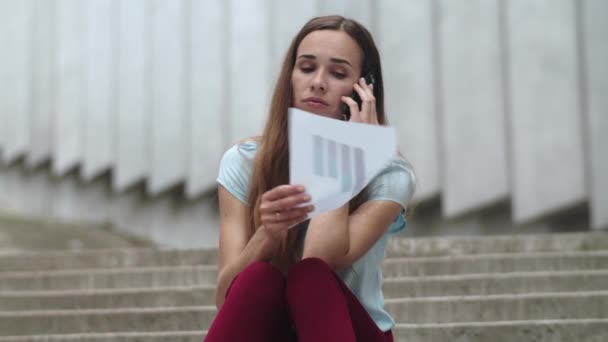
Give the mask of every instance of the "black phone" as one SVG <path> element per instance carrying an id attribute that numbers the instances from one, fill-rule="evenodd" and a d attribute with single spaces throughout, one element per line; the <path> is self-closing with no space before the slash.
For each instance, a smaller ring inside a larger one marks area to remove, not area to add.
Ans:
<path id="1" fill-rule="evenodd" d="M 360 110 L 362 103 L 362 101 L 358 93 L 354 90 L 353 91 L 350 97 L 357 102 Z M 372 74 L 373 73 L 369 73 L 364 76 L 364 77 L 366 84 L 374 84 L 375 87 L 375 80 Z M 348 105 L 344 104 L 343 105 L 343 113 L 347 122 L 350 118 L 350 109 Z"/>

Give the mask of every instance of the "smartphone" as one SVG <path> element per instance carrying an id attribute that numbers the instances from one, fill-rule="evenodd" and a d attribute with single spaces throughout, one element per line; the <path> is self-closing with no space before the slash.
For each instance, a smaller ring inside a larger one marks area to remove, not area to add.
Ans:
<path id="1" fill-rule="evenodd" d="M 362 101 L 359 95 L 354 89 L 350 97 L 358 103 L 359 109 L 361 109 Z M 364 76 L 364 78 L 367 85 L 376 83 L 375 82 L 373 75 L 369 73 Z M 350 118 L 350 109 L 348 105 L 344 104 L 343 105 L 343 113 L 345 116 L 347 122 Z"/>

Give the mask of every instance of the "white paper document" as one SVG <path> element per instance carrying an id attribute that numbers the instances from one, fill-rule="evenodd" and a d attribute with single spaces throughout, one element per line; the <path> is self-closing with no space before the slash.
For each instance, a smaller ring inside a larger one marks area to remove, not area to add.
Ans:
<path id="1" fill-rule="evenodd" d="M 289 118 L 290 185 L 303 185 L 310 196 L 315 209 L 309 216 L 311 218 L 317 215 L 340 207 L 358 194 L 390 161 L 395 156 L 397 149 L 396 130 L 392 127 L 347 122 L 328 118 L 293 108 L 289 108 Z"/>

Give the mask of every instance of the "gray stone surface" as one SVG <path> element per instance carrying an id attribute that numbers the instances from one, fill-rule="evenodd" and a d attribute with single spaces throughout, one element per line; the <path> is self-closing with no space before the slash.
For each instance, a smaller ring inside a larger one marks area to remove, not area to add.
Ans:
<path id="1" fill-rule="evenodd" d="M 32 63 L 30 67 L 32 78 L 30 103 L 31 109 L 29 143 L 26 159 L 27 167 L 36 168 L 50 158 L 52 145 L 53 109 L 55 99 L 52 92 L 57 82 L 56 65 L 56 59 L 57 47 L 54 40 L 55 35 L 54 28 L 56 19 L 54 9 L 55 3 L 46 1 L 37 3 L 32 9 L 33 20 L 32 31 Z"/>
<path id="2" fill-rule="evenodd" d="M 217 263 L 217 252 L 213 250 L 177 250 L 173 249 L 161 251 L 153 249 L 134 248 L 130 249 L 108 249 L 92 250 L 68 253 L 61 251 L 57 252 L 23 253 L 0 254 L 0 272 L 33 271 L 83 269 L 126 268 L 145 267 L 210 265 Z"/>
<path id="3" fill-rule="evenodd" d="M 151 24 L 149 33 L 151 37 L 151 46 L 150 50 L 152 63 L 150 78 L 151 104 L 147 125 L 149 129 L 147 133 L 147 147 L 149 177 L 147 184 L 148 193 L 154 196 L 184 181 L 187 173 L 187 167 L 190 133 L 184 129 L 188 127 L 188 110 L 189 86 L 188 82 L 189 58 L 186 54 L 189 44 L 187 40 L 186 29 L 190 22 L 187 16 L 186 1 L 150 1 L 150 16 Z"/>
<path id="4" fill-rule="evenodd" d="M 385 309 L 400 321 L 416 324 L 463 322 L 481 322 L 504 321 L 562 319 L 584 319 L 588 318 L 599 319 L 608 318 L 608 291 L 603 291 L 566 293 L 544 293 L 473 296 L 453 296 L 389 299 L 385 301 Z"/>
<path id="5" fill-rule="evenodd" d="M 608 129 L 608 98 L 604 95 L 608 93 L 608 46 L 606 39 L 608 32 L 608 23 L 602 13 L 608 13 L 608 2 L 600 0 L 587 0 L 580 3 L 582 8 L 582 17 L 584 40 L 584 54 L 585 60 L 582 61 L 585 68 L 585 98 L 587 109 L 586 118 L 587 160 L 589 166 L 587 175 L 588 179 L 590 200 L 591 224 L 595 229 L 608 228 L 608 178 L 604 175 L 608 174 L 608 160 L 605 146 L 608 146 L 608 139 L 605 133 Z"/>
<path id="6" fill-rule="evenodd" d="M 608 234 L 603 232 L 595 233 L 563 233 L 532 235 L 525 234 L 502 236 L 483 236 L 403 239 L 390 239 L 387 246 L 387 256 L 391 257 L 404 256 L 428 256 L 447 255 L 454 256 L 466 254 L 520 253 L 531 252 L 594 250 L 608 249 Z"/>
<path id="7" fill-rule="evenodd" d="M 53 129 L 52 171 L 55 176 L 63 176 L 82 161 L 84 136 L 83 130 L 85 117 L 82 113 L 85 109 L 85 39 L 85 2 L 74 0 L 67 0 L 56 3 L 57 25 L 56 24 L 58 49 L 56 70 L 58 79 L 54 93 L 55 99 Z"/>
<path id="8" fill-rule="evenodd" d="M 440 137 L 438 132 L 437 97 L 435 86 L 436 69 L 434 65 L 433 28 L 432 2 L 412 0 L 385 0 L 377 11 L 377 34 L 375 38 L 379 46 L 383 65 L 385 98 L 385 110 L 390 124 L 396 128 L 400 152 L 412 162 L 419 177 L 416 194 L 417 198 L 424 199 L 435 196 L 442 190 L 441 181 Z"/>
<path id="9" fill-rule="evenodd" d="M 319 11 L 316 15 L 342 15 L 346 17 L 355 19 L 371 31 L 373 23 L 372 17 L 373 15 L 372 6 L 374 6 L 374 2 L 366 0 L 325 0 L 321 1 L 318 1 L 318 5 Z"/>
<path id="10" fill-rule="evenodd" d="M 170 266 L 168 267 L 132 268 L 93 270 L 80 270 L 39 272 L 6 272 L 0 274 L 0 291 L 33 290 L 65 290 L 117 288 L 163 287 L 172 286 L 194 286 L 202 284 L 214 284 L 217 277 L 217 266 Z"/>
<path id="11" fill-rule="evenodd" d="M 32 78 L 23 76 L 28 74 L 30 66 L 29 62 L 33 55 L 30 42 L 33 18 L 33 1 L 21 1 L 19 2 L 5 2 L 0 5 L 0 40 L 3 46 L 3 52 L 0 58 L 0 77 L 2 81 L 0 85 L 0 129 L 0 160 L 9 163 L 26 154 L 29 148 L 31 119 L 30 112 L 30 88 L 32 84 Z"/>
<path id="12" fill-rule="evenodd" d="M 454 275 L 428 276 L 419 276 L 396 278 L 385 278 L 383 284 L 385 298 L 435 297 L 444 296 L 459 296 L 509 294 L 516 294 L 556 292 L 596 291 L 608 289 L 608 270 L 604 269 L 595 271 L 528 272 Z"/>
<path id="13" fill-rule="evenodd" d="M 463 342 L 486 342 L 490 341 L 503 342 L 521 341 L 538 342 L 603 342 L 608 340 L 608 319 L 584 319 L 582 320 L 544 320 L 532 321 L 463 323 L 457 324 L 436 324 L 418 325 L 398 324 L 395 329 L 395 342 L 442 342 L 446 341 Z"/>
<path id="14" fill-rule="evenodd" d="M 567 294 L 548 294 L 471 297 L 451 297 L 387 300 L 386 304 L 387 310 L 399 318 L 400 322 L 411 324 L 422 324 L 468 322 L 479 322 L 563 319 L 603 319 L 607 318 L 608 297 L 605 292 L 598 292 Z M 0 330 L 4 336 L 31 334 L 32 331 L 43 331 L 47 334 L 108 332 L 163 331 L 193 330 L 208 328 L 217 311 L 214 306 L 132 309 L 50 310 L 46 311 L 0 312 Z"/>
<path id="15" fill-rule="evenodd" d="M 134 0 L 132 1 L 118 1 L 119 10 L 117 16 L 121 30 L 118 40 L 118 78 L 117 91 L 119 95 L 116 107 L 116 128 L 114 132 L 115 148 L 115 165 L 113 169 L 112 186 L 115 191 L 122 191 L 145 177 L 149 176 L 147 145 L 148 127 L 148 117 L 151 104 L 149 86 L 151 67 L 151 57 L 149 53 L 151 41 L 149 37 L 151 19 L 149 15 L 149 7 L 152 2 L 145 0 Z"/>
<path id="16" fill-rule="evenodd" d="M 395 341 L 402 342 L 442 342 L 446 341 L 467 342 L 481 342 L 494 341 L 501 342 L 522 341 L 545 342 L 604 342 L 608 337 L 608 320 L 604 319 L 596 320 L 586 319 L 584 320 L 553 320 L 478 323 L 438 324 L 419 325 L 397 324 L 394 330 Z M 196 331 L 142 332 L 130 333 L 100 333 L 60 335 L 0 337 L 0 342 L 48 342 L 71 341 L 96 342 L 146 342 L 150 341 L 177 342 L 201 342 L 206 332 L 198 330 Z"/>
<path id="17" fill-rule="evenodd" d="M 138 308 L 151 308 L 174 307 L 198 305 L 215 305 L 215 284 L 193 287 L 144 288 L 100 290 L 78 291 L 71 290 L 61 291 L 28 291 L 0 292 L 0 311 L 21 311 L 54 310 L 103 309 Z"/>
<path id="18" fill-rule="evenodd" d="M 49 335 L 37 335 L 4 337 L 0 336 L 0 342 L 63 342 L 67 341 L 98 342 L 188 342 L 201 342 L 204 337 L 206 332 L 198 330 L 199 331 L 179 331 L 157 332 L 140 332 L 106 333 L 93 333 Z"/>
<path id="19" fill-rule="evenodd" d="M 502 71 L 503 59 L 501 48 L 499 1 L 444 0 L 438 2 L 438 13 L 437 29 L 439 56 L 439 66 L 437 71 L 441 80 L 441 90 L 438 95 L 442 104 L 439 122 L 440 135 L 443 139 L 443 164 L 442 183 L 445 187 L 441 193 L 443 214 L 450 217 L 483 207 L 509 196 L 508 181 L 507 143 L 505 125 L 505 95 Z"/>
<path id="20" fill-rule="evenodd" d="M 539 1 L 515 0 L 504 2 L 506 28 L 508 36 L 508 61 L 510 111 L 508 120 L 510 149 L 513 219 L 517 222 L 532 220 L 583 203 L 588 194 L 585 184 L 582 129 L 577 52 L 577 26 L 575 20 L 575 0 L 545 0 Z"/>
<path id="21" fill-rule="evenodd" d="M 48 252 L 51 259 L 39 256 L 32 258 L 30 267 L 37 269 L 45 269 L 42 265 L 53 259 L 52 255 L 59 253 L 54 251 L 73 252 L 81 250 L 90 250 L 111 248 L 153 247 L 153 243 L 122 233 L 117 233 L 109 225 L 85 223 L 55 221 L 36 218 L 29 218 L 7 214 L 0 214 L 0 261 L 0 271 L 12 269 L 17 270 L 27 270 L 27 265 L 24 269 L 19 267 L 29 258 L 20 258 L 26 251 L 39 253 Z M 77 254 L 71 258 L 78 258 Z"/>
<path id="22" fill-rule="evenodd" d="M 214 187 L 220 160 L 223 153 L 227 148 L 228 140 L 225 133 L 229 126 L 229 117 L 224 112 L 230 100 L 228 94 L 228 50 L 224 48 L 229 34 L 227 30 L 217 29 L 225 25 L 229 14 L 227 10 L 228 6 L 225 2 L 218 0 L 212 1 L 192 1 L 188 15 L 191 22 L 189 37 L 190 41 L 190 90 L 188 119 L 191 139 L 189 140 L 187 178 L 185 193 L 188 198 L 193 198 Z"/>
<path id="23" fill-rule="evenodd" d="M 229 91 L 229 101 L 227 109 L 230 120 L 229 131 L 222 133 L 228 135 L 229 146 L 247 137 L 261 134 L 266 120 L 270 103 L 270 96 L 274 83 L 270 78 L 272 68 L 278 68 L 278 66 L 271 65 L 269 56 L 271 41 L 269 1 L 247 0 L 237 2 L 229 2 L 228 8 L 230 20 L 225 21 L 226 28 L 230 34 L 226 42 L 230 54 L 227 58 L 229 63 L 228 73 Z"/>
<path id="24" fill-rule="evenodd" d="M 85 48 L 84 82 L 85 90 L 84 105 L 85 109 L 83 117 L 84 121 L 82 147 L 83 157 L 81 161 L 80 176 L 86 182 L 90 181 L 102 172 L 112 168 L 115 164 L 115 153 L 116 149 L 114 133 L 116 126 L 116 110 L 117 96 L 116 87 L 118 83 L 117 64 L 118 59 L 117 42 L 119 36 L 117 16 L 118 3 L 109 1 L 87 1 L 84 6 L 85 38 L 84 36 Z"/>
<path id="25" fill-rule="evenodd" d="M 520 341 L 603 341 L 608 323 L 608 280 L 606 235 L 601 233 L 488 237 L 484 238 L 421 239 L 401 240 L 391 247 L 390 255 L 408 254 L 410 258 L 390 256 L 384 263 L 386 307 L 399 323 L 394 330 L 397 341 L 486 341 L 490 335 L 499 341 L 507 336 L 517 336 Z M 216 315 L 216 310 L 213 304 L 217 271 L 215 250 L 163 250 L 122 248 L 68 253 L 64 251 L 27 253 L 20 264 L 16 253 L 0 252 L 0 299 L 0 342 L 35 341 L 181 341 L 200 340 Z M 30 265 L 41 259 L 39 267 Z M 411 276 L 394 278 L 403 273 Z"/>
<path id="26" fill-rule="evenodd" d="M 0 336 L 27 335 L 35 331 L 49 334 L 111 332 L 164 331 L 196 330 L 209 323 L 213 318 L 216 312 L 215 307 L 198 307 L 130 309 L 70 310 L 11 312 L 0 312 Z"/>
<path id="27" fill-rule="evenodd" d="M 520 254 L 516 253 L 494 254 L 481 254 L 466 256 L 425 257 L 417 258 L 387 258 L 384 262 L 384 277 L 447 275 L 488 273 L 498 274 L 505 272 L 588 270 L 605 268 L 608 263 L 608 251 L 600 251 L 578 252 L 557 252 Z"/>

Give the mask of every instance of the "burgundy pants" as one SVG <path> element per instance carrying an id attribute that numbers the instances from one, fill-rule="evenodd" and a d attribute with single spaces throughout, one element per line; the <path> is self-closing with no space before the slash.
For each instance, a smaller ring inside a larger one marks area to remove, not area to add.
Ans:
<path id="1" fill-rule="evenodd" d="M 227 292 L 225 301 L 208 332 L 205 341 L 210 342 L 282 342 L 297 341 L 291 326 L 295 327 L 298 342 L 323 342 L 328 341 L 353 342 L 357 341 L 374 342 L 393 342 L 393 337 L 390 331 L 385 333 L 380 330 L 355 296 L 329 266 L 322 259 L 310 258 L 301 261 L 292 268 L 287 278 L 276 268 L 265 262 L 256 262 L 251 264 L 234 279 Z"/>

